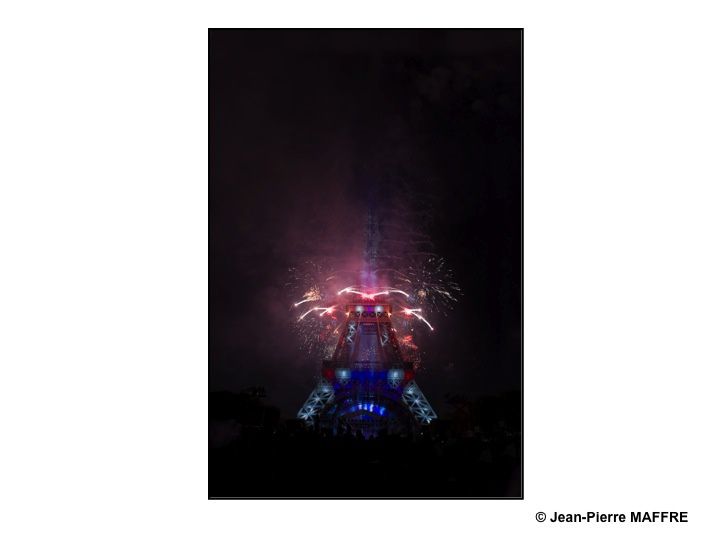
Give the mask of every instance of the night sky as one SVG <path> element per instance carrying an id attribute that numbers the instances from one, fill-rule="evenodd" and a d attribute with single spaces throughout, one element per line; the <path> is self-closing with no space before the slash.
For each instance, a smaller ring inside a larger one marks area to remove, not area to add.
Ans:
<path id="1" fill-rule="evenodd" d="M 430 402 L 442 416 L 447 394 L 472 398 L 521 389 L 521 30 L 435 31 L 268 31 L 210 30 L 209 42 L 210 348 L 209 369 L 210 391 L 240 391 L 253 385 L 266 388 L 268 403 L 278 406 L 285 417 L 293 417 L 314 386 L 319 366 L 305 357 L 291 328 L 295 313 L 289 309 L 294 299 L 287 289 L 288 268 L 312 257 L 351 257 L 364 242 L 362 232 L 369 200 L 382 207 L 385 193 L 402 198 L 413 211 L 404 224 L 432 237 L 435 252 L 447 260 L 463 293 L 448 316 L 433 320 L 436 331 L 424 341 L 425 359 L 417 380 Z"/>

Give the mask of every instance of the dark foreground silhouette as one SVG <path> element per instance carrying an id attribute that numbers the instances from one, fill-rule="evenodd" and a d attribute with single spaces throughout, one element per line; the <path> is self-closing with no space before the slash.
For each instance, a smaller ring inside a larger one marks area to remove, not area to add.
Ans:
<path id="1" fill-rule="evenodd" d="M 383 434 L 366 440 L 358 433 L 337 435 L 308 428 L 296 419 L 282 420 L 277 409 L 262 404 L 262 392 L 254 389 L 243 394 L 211 393 L 210 402 L 209 497 L 521 497 L 519 411 L 519 395 L 468 402 L 462 398 L 448 398 L 455 407 L 449 419 L 441 419 L 414 437 Z"/>

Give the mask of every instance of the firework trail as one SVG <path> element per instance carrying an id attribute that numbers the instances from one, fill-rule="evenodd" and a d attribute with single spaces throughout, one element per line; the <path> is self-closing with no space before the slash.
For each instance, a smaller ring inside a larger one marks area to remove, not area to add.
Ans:
<path id="1" fill-rule="evenodd" d="M 400 271 L 379 273 L 386 279 L 405 283 L 404 289 L 392 286 L 368 289 L 358 285 L 351 285 L 336 289 L 340 277 L 329 266 L 309 263 L 303 269 L 293 268 L 290 283 L 296 291 L 297 300 L 292 305 L 292 310 L 297 310 L 295 326 L 305 352 L 310 358 L 319 361 L 331 359 L 337 340 L 338 330 L 344 321 L 343 302 L 359 297 L 363 300 L 375 301 L 381 297 L 397 306 L 395 325 L 398 341 L 406 356 L 418 367 L 421 359 L 421 353 L 415 339 L 424 329 L 434 332 L 435 328 L 428 318 L 434 314 L 445 313 L 457 299 L 460 290 L 442 259 L 428 259 L 426 264 L 415 264 Z"/>
<path id="2" fill-rule="evenodd" d="M 319 362 L 332 356 L 337 338 L 337 330 L 345 318 L 339 319 L 340 311 L 338 310 L 337 281 L 345 273 L 334 270 L 331 264 L 326 261 L 307 260 L 298 265 L 289 269 L 289 278 L 286 285 L 294 300 L 289 308 L 295 315 L 294 330 L 299 339 L 301 348 L 308 358 Z"/>
<path id="3" fill-rule="evenodd" d="M 382 204 L 371 204 L 363 226 L 361 221 L 357 229 L 365 238 L 364 252 L 355 265 L 345 262 L 342 267 L 353 271 L 339 271 L 335 263 L 340 261 L 321 257 L 308 259 L 298 266 L 290 269 L 289 289 L 292 296 L 292 309 L 295 316 L 295 327 L 307 357 L 317 361 L 330 359 L 337 343 L 338 329 L 345 321 L 344 303 L 352 300 L 387 301 L 395 306 L 394 328 L 400 345 L 405 355 L 418 365 L 422 356 L 418 341 L 437 328 L 433 323 L 439 315 L 446 316 L 462 293 L 447 262 L 435 253 L 430 236 L 412 224 L 429 222 L 428 204 L 420 204 L 400 188 L 382 200 Z"/>

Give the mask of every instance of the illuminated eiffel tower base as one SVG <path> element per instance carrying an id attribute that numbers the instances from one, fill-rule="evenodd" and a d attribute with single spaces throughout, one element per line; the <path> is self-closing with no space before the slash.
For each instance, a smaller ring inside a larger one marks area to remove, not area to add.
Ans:
<path id="1" fill-rule="evenodd" d="M 345 305 L 346 320 L 331 360 L 323 362 L 320 380 L 298 413 L 298 417 L 309 424 L 330 430 L 336 434 L 360 432 L 366 438 L 383 433 L 414 433 L 422 426 L 430 424 L 437 416 L 415 381 L 414 363 L 405 359 L 397 340 L 392 324 L 392 304 L 369 299 Z"/>

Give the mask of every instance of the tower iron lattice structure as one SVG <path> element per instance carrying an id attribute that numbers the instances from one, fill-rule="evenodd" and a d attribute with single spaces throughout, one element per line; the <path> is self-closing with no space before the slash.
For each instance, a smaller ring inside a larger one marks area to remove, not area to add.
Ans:
<path id="1" fill-rule="evenodd" d="M 360 432 L 367 438 L 384 430 L 390 433 L 408 433 L 432 422 L 437 416 L 415 381 L 415 363 L 404 355 L 398 342 L 393 324 L 393 303 L 365 298 L 361 301 L 345 304 L 345 320 L 332 358 L 322 363 L 320 380 L 298 413 L 298 417 L 308 423 L 337 433 Z"/>

